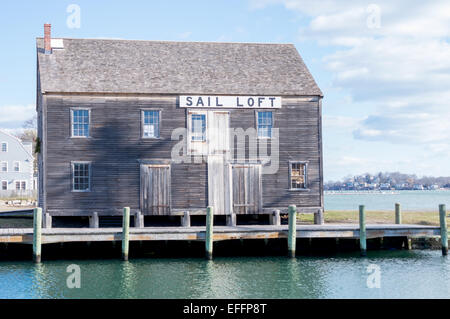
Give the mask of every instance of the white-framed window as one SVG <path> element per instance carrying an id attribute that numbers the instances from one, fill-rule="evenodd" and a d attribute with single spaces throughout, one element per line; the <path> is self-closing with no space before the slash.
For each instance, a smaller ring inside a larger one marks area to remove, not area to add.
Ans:
<path id="1" fill-rule="evenodd" d="M 1 165 L 1 172 L 8 172 L 8 162 L 1 162 L 0 167 Z"/>
<path id="2" fill-rule="evenodd" d="M 1 145 L 1 152 L 8 152 L 8 143 L 6 142 L 2 142 Z"/>
<path id="3" fill-rule="evenodd" d="M 20 162 L 16 161 L 15 163 L 14 161 L 14 172 L 19 172 L 20 170 Z"/>
<path id="4" fill-rule="evenodd" d="M 197 110 L 193 111 L 188 109 L 187 114 L 187 128 L 188 138 L 187 136 L 188 154 L 191 155 L 205 155 L 208 153 L 207 132 L 208 111 Z"/>
<path id="5" fill-rule="evenodd" d="M 206 141 L 206 114 L 198 114 L 192 113 L 194 114 L 190 114 L 191 128 L 190 132 L 191 140 L 192 141 L 199 141 L 203 142 Z"/>
<path id="6" fill-rule="evenodd" d="M 15 181 L 15 189 L 18 191 L 22 190 L 26 190 L 26 181 Z"/>
<path id="7" fill-rule="evenodd" d="M 1 184 L 1 189 L 4 190 L 8 190 L 8 182 L 6 181 L 2 181 Z"/>
<path id="8" fill-rule="evenodd" d="M 91 174 L 91 162 L 72 162 L 72 190 L 75 192 L 89 192 L 91 188 L 90 184 Z"/>
<path id="9" fill-rule="evenodd" d="M 257 128 L 258 138 L 266 139 L 270 139 L 272 137 L 273 117 L 273 112 L 271 111 L 256 111 L 257 119 Z"/>
<path id="10" fill-rule="evenodd" d="M 145 109 L 141 111 L 142 131 L 142 137 L 145 138 L 159 138 L 160 136 L 160 116 L 161 111 L 159 110 L 149 109 Z"/>
<path id="11" fill-rule="evenodd" d="M 71 111 L 71 137 L 77 138 L 81 137 L 81 138 L 90 136 L 90 109 L 76 108 L 72 108 Z"/>
<path id="12" fill-rule="evenodd" d="M 289 164 L 289 186 L 291 190 L 298 190 L 307 189 L 307 162 L 303 161 L 290 161 Z"/>

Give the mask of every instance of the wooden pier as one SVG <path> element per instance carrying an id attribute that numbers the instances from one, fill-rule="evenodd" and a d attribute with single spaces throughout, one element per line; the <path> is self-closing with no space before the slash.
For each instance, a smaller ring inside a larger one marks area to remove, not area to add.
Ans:
<path id="1" fill-rule="evenodd" d="M 211 260 L 213 253 L 213 245 L 214 241 L 260 239 L 287 239 L 287 253 L 289 257 L 295 257 L 296 239 L 305 238 L 359 239 L 362 257 L 366 255 L 367 239 L 394 237 L 410 239 L 415 238 L 440 237 L 443 255 L 447 255 L 448 247 L 448 235 L 445 204 L 439 206 L 440 226 L 433 226 L 398 224 L 365 224 L 365 207 L 360 205 L 360 224 L 340 224 L 300 225 L 296 224 L 296 208 L 293 204 L 289 209 L 289 225 L 281 225 L 277 222 L 273 225 L 253 225 L 213 226 L 213 208 L 208 206 L 207 226 L 192 226 L 186 222 L 185 226 L 169 227 L 144 227 L 140 224 L 136 227 L 130 227 L 130 211 L 128 207 L 124 208 L 123 228 L 42 228 L 42 211 L 39 207 L 34 210 L 34 228 L 16 228 L 0 229 L 0 243 L 8 243 L 29 244 L 33 245 L 34 260 L 39 263 L 41 259 L 41 245 L 46 244 L 76 242 L 122 242 L 122 256 L 124 260 L 128 260 L 129 248 L 129 241 L 204 241 L 206 257 Z M 399 222 L 400 213 L 398 208 L 396 221 Z"/>
<path id="2" fill-rule="evenodd" d="M 47 244 L 54 243 L 100 241 L 122 241 L 122 228 L 53 228 L 41 230 L 41 244 Z M 206 235 L 206 226 L 193 226 L 191 227 L 161 227 L 129 228 L 129 241 L 154 241 L 177 240 L 205 241 Z M 275 226 L 271 225 L 247 225 L 243 226 L 214 226 L 213 241 L 241 239 L 263 239 L 288 238 L 289 229 L 288 225 Z M 367 224 L 366 229 L 366 239 L 389 237 L 437 237 L 441 236 L 440 227 L 435 226 L 384 224 Z M 359 225 L 349 224 L 327 224 L 323 225 L 296 225 L 296 238 L 359 238 Z M 0 229 L 0 243 L 14 243 L 33 244 L 33 228 L 11 228 L 9 229 Z"/>

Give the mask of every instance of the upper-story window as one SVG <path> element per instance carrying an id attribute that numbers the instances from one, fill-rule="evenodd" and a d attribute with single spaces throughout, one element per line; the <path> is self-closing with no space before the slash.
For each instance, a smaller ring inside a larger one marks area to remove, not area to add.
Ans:
<path id="1" fill-rule="evenodd" d="M 290 162 L 289 165 L 290 189 L 294 190 L 305 189 L 307 188 L 307 163 L 305 162 Z"/>
<path id="2" fill-rule="evenodd" d="M 14 170 L 15 172 L 19 172 L 20 170 L 20 162 L 14 162 Z"/>
<path id="3" fill-rule="evenodd" d="M 91 163 L 89 162 L 73 162 L 72 165 L 72 172 L 73 182 L 72 180 L 73 187 L 73 191 L 80 192 L 86 192 L 90 191 L 90 185 L 91 167 Z"/>
<path id="4" fill-rule="evenodd" d="M 272 137 L 273 117 L 273 112 L 269 111 L 258 111 L 257 114 L 257 126 L 258 138 L 270 138 Z"/>
<path id="5" fill-rule="evenodd" d="M 71 110 L 72 114 L 72 126 L 71 131 L 72 137 L 89 137 L 90 135 L 90 110 L 88 109 L 73 109 Z"/>
<path id="6" fill-rule="evenodd" d="M 160 136 L 160 111 L 158 110 L 143 110 L 142 113 L 142 137 L 145 138 L 159 138 Z"/>
<path id="7" fill-rule="evenodd" d="M 3 172 L 7 172 L 8 170 L 8 163 L 6 162 L 1 162 L 1 171 Z"/>
<path id="8" fill-rule="evenodd" d="M 7 152 L 8 150 L 8 143 L 6 142 L 2 142 L 1 145 L 1 152 Z"/>
<path id="9" fill-rule="evenodd" d="M 191 141 L 206 141 L 206 114 L 191 114 Z"/>

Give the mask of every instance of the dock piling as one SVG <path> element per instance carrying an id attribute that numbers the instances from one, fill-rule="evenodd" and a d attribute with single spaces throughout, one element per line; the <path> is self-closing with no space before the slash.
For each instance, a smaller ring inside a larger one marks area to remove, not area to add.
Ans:
<path id="1" fill-rule="evenodd" d="M 92 228 L 99 228 L 99 217 L 98 212 L 93 212 L 92 216 L 89 216 L 89 227 Z"/>
<path id="2" fill-rule="evenodd" d="M 359 232 L 360 242 L 360 250 L 361 256 L 366 256 L 367 252 L 366 239 L 366 234 L 365 215 L 365 206 L 360 204 L 359 209 L 359 224 L 360 228 Z"/>
<path id="3" fill-rule="evenodd" d="M 42 208 L 35 208 L 33 211 L 33 254 L 34 260 L 37 264 L 41 262 L 41 245 L 42 223 Z"/>
<path id="4" fill-rule="evenodd" d="M 236 214 L 232 213 L 226 215 L 226 225 L 231 227 L 235 227 L 237 222 L 236 221 Z"/>
<path id="5" fill-rule="evenodd" d="M 399 203 L 395 203 L 395 224 L 402 224 L 402 220 L 400 204 Z"/>
<path id="6" fill-rule="evenodd" d="M 271 220 L 271 224 L 276 226 L 280 226 L 281 224 L 280 214 L 280 210 L 274 210 L 272 213 Z"/>
<path id="7" fill-rule="evenodd" d="M 185 211 L 182 217 L 182 226 L 185 227 L 191 227 L 191 222 L 190 213 L 189 211 Z"/>
<path id="8" fill-rule="evenodd" d="M 213 222 L 214 218 L 213 209 L 212 205 L 207 207 L 206 222 L 206 227 L 205 242 L 206 258 L 211 261 L 213 254 Z"/>
<path id="9" fill-rule="evenodd" d="M 139 211 L 139 210 L 135 212 L 134 225 L 135 228 L 143 228 L 144 226 L 144 216 L 141 211 Z"/>
<path id="10" fill-rule="evenodd" d="M 42 215 L 43 221 L 43 225 L 42 227 L 46 229 L 51 229 L 52 227 L 52 216 L 48 213 L 46 213 Z"/>
<path id="11" fill-rule="evenodd" d="M 291 259 L 295 257 L 296 247 L 296 228 L 297 210 L 296 205 L 290 205 L 288 210 L 289 214 L 289 224 L 288 245 L 288 255 Z"/>
<path id="12" fill-rule="evenodd" d="M 440 204 L 439 207 L 440 227 L 441 239 L 442 251 L 442 255 L 444 256 L 448 255 L 448 235 L 447 231 L 446 212 L 446 205 L 444 204 Z"/>
<path id="13" fill-rule="evenodd" d="M 123 221 L 122 242 L 122 257 L 124 261 L 128 261 L 129 247 L 129 237 L 130 217 L 130 209 L 129 207 L 125 207 L 123 211 Z"/>

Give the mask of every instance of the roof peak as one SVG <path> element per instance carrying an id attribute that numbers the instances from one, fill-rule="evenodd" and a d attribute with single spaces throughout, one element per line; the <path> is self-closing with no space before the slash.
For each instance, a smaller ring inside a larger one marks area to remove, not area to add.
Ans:
<path id="1" fill-rule="evenodd" d="M 236 42 L 228 41 L 230 42 L 224 41 L 186 41 L 164 40 L 153 40 L 133 39 L 111 38 L 79 38 L 57 37 L 52 37 L 55 39 L 71 40 L 94 41 L 113 41 L 134 42 L 138 42 L 161 43 L 179 43 L 202 44 L 239 44 L 262 45 L 278 45 L 294 46 L 294 43 L 287 43 L 265 42 Z M 42 40 L 44 37 L 36 37 L 36 39 Z"/>

